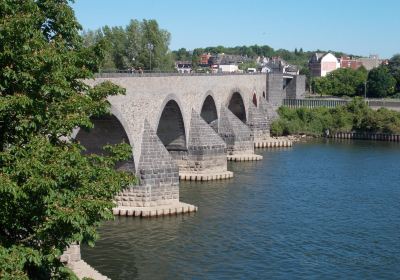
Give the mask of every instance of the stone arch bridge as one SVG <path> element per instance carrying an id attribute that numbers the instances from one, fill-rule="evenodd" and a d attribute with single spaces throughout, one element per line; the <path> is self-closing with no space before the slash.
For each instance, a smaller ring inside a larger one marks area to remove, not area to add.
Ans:
<path id="1" fill-rule="evenodd" d="M 131 161 L 121 163 L 119 167 L 135 172 L 140 181 L 139 185 L 128 188 L 116 196 L 117 207 L 114 214 L 142 216 L 170 214 L 171 212 L 186 212 L 196 210 L 195 207 L 179 202 L 179 179 L 202 180 L 225 179 L 233 176 L 232 172 L 227 170 L 227 160 L 258 160 L 262 158 L 254 153 L 255 143 L 263 143 L 269 140 L 269 122 L 275 115 L 274 109 L 282 104 L 284 98 L 299 98 L 304 92 L 304 77 L 300 76 L 287 77 L 277 74 L 244 74 L 240 75 L 205 75 L 191 76 L 181 75 L 159 76 L 136 76 L 125 75 L 113 77 L 100 77 L 86 82 L 91 86 L 108 80 L 126 89 L 126 95 L 112 96 L 108 99 L 111 105 L 111 116 L 93 119 L 94 127 L 90 132 L 76 130 L 74 137 L 86 147 L 88 153 L 101 153 L 101 147 L 107 144 L 115 144 L 124 141 L 132 146 L 133 157 Z"/>

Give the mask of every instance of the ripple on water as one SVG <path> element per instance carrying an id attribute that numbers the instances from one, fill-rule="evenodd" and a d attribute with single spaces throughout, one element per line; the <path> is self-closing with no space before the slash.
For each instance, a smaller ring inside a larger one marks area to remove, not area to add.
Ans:
<path id="1" fill-rule="evenodd" d="M 87 262 L 112 279 L 307 279 L 312 278 L 335 279 L 339 278 L 354 279 L 397 279 L 400 273 L 400 175 L 398 161 L 400 154 L 400 144 L 362 141 L 347 142 L 329 141 L 318 141 L 313 143 L 300 144 L 291 149 L 261 150 L 264 160 L 260 162 L 240 163 L 229 163 L 229 168 L 236 174 L 232 180 L 201 183 L 187 182 L 181 183 L 181 200 L 199 206 L 199 212 L 191 215 L 156 219 L 136 219 L 119 217 L 103 225 L 100 230 L 101 238 L 94 248 L 82 248 L 83 256 Z"/>

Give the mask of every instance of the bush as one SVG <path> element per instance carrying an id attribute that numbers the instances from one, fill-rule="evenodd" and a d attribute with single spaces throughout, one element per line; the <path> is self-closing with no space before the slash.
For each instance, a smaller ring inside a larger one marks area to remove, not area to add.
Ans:
<path id="1" fill-rule="evenodd" d="M 322 136 L 328 130 L 332 133 L 357 131 L 358 132 L 385 133 L 396 134 L 400 134 L 400 113 L 383 108 L 376 111 L 371 109 L 361 98 L 355 98 L 347 105 L 329 109 L 325 107 L 313 108 L 314 109 L 305 108 L 291 109 L 287 107 L 281 107 L 278 111 L 280 118 L 271 124 L 271 134 L 277 136 L 295 134 L 303 134 L 315 136 Z"/>

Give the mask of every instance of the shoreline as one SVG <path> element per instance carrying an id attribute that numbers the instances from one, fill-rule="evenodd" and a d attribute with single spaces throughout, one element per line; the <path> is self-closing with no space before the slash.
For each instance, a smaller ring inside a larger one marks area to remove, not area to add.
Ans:
<path id="1" fill-rule="evenodd" d="M 333 139 L 339 139 L 362 140 L 376 141 L 393 142 L 400 142 L 400 134 L 379 133 L 357 132 L 337 132 L 337 133 L 326 135 L 318 135 L 296 134 L 284 136 L 279 137 L 286 137 L 294 143 L 298 142 L 302 142 L 306 141 L 310 139 L 318 139 L 322 138 Z M 275 137 L 277 136 L 272 136 Z"/>

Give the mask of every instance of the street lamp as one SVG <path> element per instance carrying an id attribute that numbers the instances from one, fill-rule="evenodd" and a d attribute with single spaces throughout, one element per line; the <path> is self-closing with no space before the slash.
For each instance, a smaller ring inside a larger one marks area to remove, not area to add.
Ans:
<path id="1" fill-rule="evenodd" d="M 151 68 L 151 52 L 153 51 L 154 47 L 155 46 L 151 43 L 149 43 L 148 42 L 147 47 L 149 51 L 150 63 L 150 73 L 152 69 Z"/>

